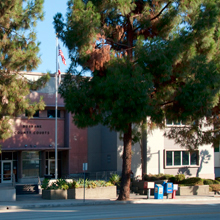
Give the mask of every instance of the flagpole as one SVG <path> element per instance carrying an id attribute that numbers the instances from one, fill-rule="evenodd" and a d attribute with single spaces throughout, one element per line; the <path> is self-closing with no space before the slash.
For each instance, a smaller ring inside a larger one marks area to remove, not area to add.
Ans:
<path id="1" fill-rule="evenodd" d="M 57 82 L 58 68 L 58 37 L 56 37 L 56 67 L 55 82 L 55 91 L 56 89 L 55 96 L 55 179 L 59 178 L 58 177 L 58 166 L 57 161 L 58 163 L 57 158 L 57 104 L 58 88 Z"/>

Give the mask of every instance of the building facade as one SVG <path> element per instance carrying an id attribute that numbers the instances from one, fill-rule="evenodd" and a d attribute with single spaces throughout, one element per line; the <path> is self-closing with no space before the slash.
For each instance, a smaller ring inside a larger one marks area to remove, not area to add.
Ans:
<path id="1" fill-rule="evenodd" d="M 30 94 L 28 98 L 33 102 L 38 101 L 42 95 L 46 105 L 45 110 L 36 112 L 33 118 L 29 119 L 26 117 L 25 113 L 12 121 L 13 125 L 13 133 L 10 139 L 1 141 L 0 166 L 0 184 L 11 183 L 13 175 L 17 183 L 32 183 L 37 182 L 39 177 L 43 179 L 45 175 L 50 175 L 54 178 L 55 168 L 55 79 L 54 74 L 51 74 L 51 78 L 46 87 Z M 114 172 L 120 174 L 122 170 L 122 162 L 123 144 L 117 132 L 111 131 L 107 128 L 101 125 L 85 129 L 78 129 L 72 121 L 72 117 L 70 113 L 66 111 L 63 100 L 58 95 L 58 134 L 57 138 L 58 148 L 58 177 L 68 177 L 74 174 L 79 174 L 83 172 L 83 163 L 88 163 L 88 168 L 87 173 L 94 178 L 101 178 Z M 186 150 L 175 144 L 173 140 L 169 140 L 163 136 L 164 130 L 156 129 L 151 133 L 147 137 L 146 173 L 157 174 L 161 173 L 170 174 L 174 174 L 183 173 L 187 176 L 197 176 L 203 178 L 214 178 L 214 151 L 211 145 L 205 145 L 201 147 L 197 151 L 190 153 Z M 140 148 L 139 144 L 135 144 L 132 148 L 132 171 L 135 176 L 142 176 L 141 163 Z M 28 79 L 35 80 L 41 76 L 41 73 L 32 73 L 24 73 Z"/>

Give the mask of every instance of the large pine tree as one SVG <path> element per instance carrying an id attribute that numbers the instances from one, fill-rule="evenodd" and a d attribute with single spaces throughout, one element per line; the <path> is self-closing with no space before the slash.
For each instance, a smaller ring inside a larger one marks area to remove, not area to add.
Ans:
<path id="1" fill-rule="evenodd" d="M 5 139 L 11 136 L 11 129 L 12 121 L 9 120 L 14 117 L 23 114 L 27 109 L 29 117 L 33 115 L 37 109 L 44 109 L 44 104 L 42 98 L 39 103 L 30 103 L 29 99 L 24 98 L 29 94 L 31 90 L 35 90 L 45 85 L 49 78 L 48 74 L 44 76 L 35 82 L 31 82 L 26 79 L 20 71 L 30 71 L 36 68 L 41 61 L 37 55 L 39 51 L 39 43 L 36 43 L 36 35 L 34 31 L 34 28 L 38 19 L 43 19 L 43 12 L 42 12 L 44 0 L 36 0 L 32 1 L 26 0 L 1 0 L 0 3 L 0 103 L 0 139 Z"/>
<path id="2" fill-rule="evenodd" d="M 61 39 L 68 48 L 72 64 L 59 91 L 64 99 L 67 109 L 74 114 L 73 119 L 77 126 L 82 127 L 92 126 L 101 123 L 116 131 L 123 132 L 124 149 L 123 156 L 122 179 L 119 200 L 129 200 L 131 164 L 131 148 L 133 136 L 132 124 L 140 124 L 148 115 L 154 123 L 163 125 L 166 118 L 170 120 L 193 120 L 204 117 L 218 102 L 220 80 L 219 73 L 219 20 L 220 0 L 214 0 L 133 0 L 105 0 L 101 1 L 95 0 L 69 0 L 67 18 L 66 22 L 60 13 L 54 17 L 55 28 Z M 76 65 L 81 65 L 85 71 L 90 70 L 93 78 L 87 78 L 77 73 L 75 69 Z M 75 78 L 70 74 L 76 72 Z"/>

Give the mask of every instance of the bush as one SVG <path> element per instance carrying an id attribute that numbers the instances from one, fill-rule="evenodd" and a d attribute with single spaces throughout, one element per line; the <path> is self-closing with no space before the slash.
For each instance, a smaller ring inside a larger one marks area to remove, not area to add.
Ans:
<path id="1" fill-rule="evenodd" d="M 214 183 L 214 181 L 210 179 L 204 179 L 203 181 L 204 185 L 210 185 Z"/>
<path id="2" fill-rule="evenodd" d="M 185 179 L 179 183 L 182 184 L 190 186 L 199 185 L 203 185 L 203 179 L 202 179 L 198 177 L 193 177 L 191 178 Z"/>
<path id="3" fill-rule="evenodd" d="M 175 179 L 176 183 L 180 183 L 181 181 L 185 180 L 185 175 L 183 174 L 179 174 L 175 176 Z"/>
<path id="4" fill-rule="evenodd" d="M 171 180 L 169 179 L 175 176 L 168 174 L 155 174 L 157 175 L 147 174 L 149 175 L 145 175 L 144 178 L 145 181 L 150 181 L 165 180 Z"/>
<path id="5" fill-rule="evenodd" d="M 220 182 L 220 177 L 217 177 L 214 179 Z"/>
<path id="6" fill-rule="evenodd" d="M 218 180 L 213 180 L 213 184 L 220 184 L 220 179 Z"/>
<path id="7" fill-rule="evenodd" d="M 165 174 L 159 179 L 164 180 L 169 180 L 174 177 L 173 175 L 169 174 Z"/>
<path id="8" fill-rule="evenodd" d="M 146 175 L 144 177 L 145 182 L 146 181 L 154 181 L 159 180 L 156 176 Z"/>
<path id="9" fill-rule="evenodd" d="M 169 182 L 176 183 L 177 183 L 176 180 L 176 178 L 175 177 L 171 177 L 169 180 Z"/>
<path id="10" fill-rule="evenodd" d="M 203 179 L 204 185 L 219 184 L 220 184 L 220 182 L 217 180 L 208 179 L 204 179 L 204 181 Z"/>

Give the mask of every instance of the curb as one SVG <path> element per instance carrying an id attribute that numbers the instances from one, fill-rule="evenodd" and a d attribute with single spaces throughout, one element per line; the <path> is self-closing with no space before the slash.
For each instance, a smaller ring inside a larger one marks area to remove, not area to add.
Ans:
<path id="1" fill-rule="evenodd" d="M 84 201 L 76 202 L 64 202 L 44 203 L 38 203 L 34 204 L 26 203 L 15 205 L 0 205 L 0 210 L 4 210 L 25 209 L 47 208 L 60 207 L 84 206 L 103 205 L 116 205 L 135 204 L 163 204 L 182 203 L 190 201 L 216 201 L 220 202 L 220 197 L 210 197 L 204 198 L 185 198 L 179 199 L 181 198 L 173 199 L 133 199 L 126 201 L 114 201 L 116 200 L 110 201 L 88 201 L 82 202 Z"/>

